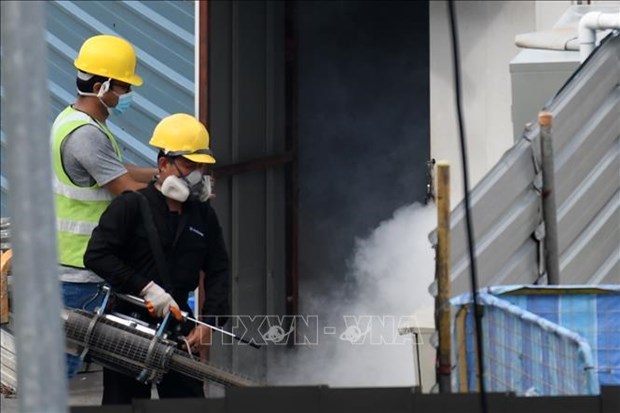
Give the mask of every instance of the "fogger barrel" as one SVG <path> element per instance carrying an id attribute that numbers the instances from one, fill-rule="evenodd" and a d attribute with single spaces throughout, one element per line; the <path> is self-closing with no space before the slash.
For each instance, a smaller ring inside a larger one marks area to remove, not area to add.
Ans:
<path id="1" fill-rule="evenodd" d="M 93 361 L 106 367 L 137 378 L 146 383 L 158 383 L 166 372 L 173 370 L 190 377 L 200 380 L 207 380 L 230 386 L 256 386 L 251 380 L 239 375 L 200 361 L 194 360 L 190 354 L 176 348 L 176 343 L 153 334 L 149 334 L 148 329 L 133 323 L 124 324 L 113 317 L 75 309 L 64 309 L 62 315 L 68 348 L 79 353 L 87 351 Z"/>

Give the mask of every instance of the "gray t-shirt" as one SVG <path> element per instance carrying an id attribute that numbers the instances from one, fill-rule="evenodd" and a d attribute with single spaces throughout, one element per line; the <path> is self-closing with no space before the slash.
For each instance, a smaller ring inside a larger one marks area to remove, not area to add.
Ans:
<path id="1" fill-rule="evenodd" d="M 77 186 L 88 187 L 96 183 L 102 186 L 128 172 L 121 161 L 117 158 L 111 141 L 100 129 L 93 125 L 84 125 L 75 130 L 64 139 L 61 148 L 61 156 L 64 169 L 70 178 Z M 102 282 L 103 280 L 91 271 L 60 265 L 60 280 L 70 282 Z"/>

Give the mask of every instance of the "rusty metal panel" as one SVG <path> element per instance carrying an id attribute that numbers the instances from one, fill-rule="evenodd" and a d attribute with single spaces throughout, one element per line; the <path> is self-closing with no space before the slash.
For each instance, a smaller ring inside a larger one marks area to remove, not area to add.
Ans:
<path id="1" fill-rule="evenodd" d="M 232 261 L 232 301 L 234 314 L 245 316 L 258 316 L 268 314 L 284 314 L 285 256 L 285 190 L 284 165 L 291 157 L 285 156 L 284 115 L 284 3 L 267 1 L 235 2 L 210 2 L 209 13 L 209 121 L 214 150 L 218 159 L 215 207 L 221 220 Z M 255 377 L 264 377 L 267 373 L 267 360 L 272 352 L 271 348 L 258 350 L 245 346 L 223 346 L 215 345 L 212 358 L 221 364 L 230 363 L 234 369 Z M 241 324 L 246 318 L 242 318 L 239 324 L 230 326 L 239 333 L 246 332 Z M 247 335 L 259 339 L 256 328 Z"/>

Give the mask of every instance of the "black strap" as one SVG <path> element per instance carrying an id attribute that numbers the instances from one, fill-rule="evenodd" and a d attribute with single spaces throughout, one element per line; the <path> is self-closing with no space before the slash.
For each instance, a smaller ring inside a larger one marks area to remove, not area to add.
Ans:
<path id="1" fill-rule="evenodd" d="M 176 247 L 178 241 L 187 223 L 189 214 L 187 213 L 181 213 L 180 218 L 177 223 L 176 234 L 175 232 L 174 240 L 172 246 L 173 248 Z M 185 205 L 184 208 L 186 207 Z"/>
<path id="2" fill-rule="evenodd" d="M 168 276 L 167 266 L 165 261 L 165 257 L 157 231 L 154 222 L 153 216 L 147 199 L 142 193 L 135 191 L 138 196 L 140 203 L 142 219 L 148 238 L 156 265 L 161 279 L 164 284 L 164 287 L 169 293 L 172 292 L 172 285 Z"/>

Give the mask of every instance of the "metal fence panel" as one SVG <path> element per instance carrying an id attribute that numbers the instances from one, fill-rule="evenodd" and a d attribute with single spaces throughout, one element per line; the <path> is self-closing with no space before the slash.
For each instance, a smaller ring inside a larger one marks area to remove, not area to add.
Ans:
<path id="1" fill-rule="evenodd" d="M 599 394 L 599 385 L 609 385 L 618 384 L 620 377 L 619 343 L 615 339 L 620 332 L 620 328 L 616 322 L 620 309 L 619 288 L 610 286 L 594 292 L 589 286 L 570 286 L 567 290 L 560 288 L 550 288 L 523 289 L 519 286 L 481 291 L 479 303 L 484 306 L 483 329 L 483 340 L 485 353 L 484 374 L 486 390 L 492 392 L 514 392 L 519 395 L 532 395 L 543 396 Z M 453 378 L 453 390 L 458 391 L 475 391 L 477 387 L 477 369 L 471 294 L 464 294 L 452 300 L 456 314 L 463 309 L 468 310 L 465 317 L 456 316 L 454 324 L 453 350 L 456 369 Z"/>

